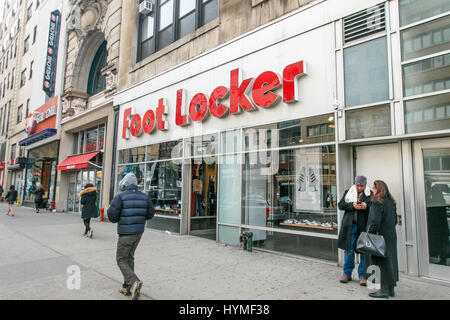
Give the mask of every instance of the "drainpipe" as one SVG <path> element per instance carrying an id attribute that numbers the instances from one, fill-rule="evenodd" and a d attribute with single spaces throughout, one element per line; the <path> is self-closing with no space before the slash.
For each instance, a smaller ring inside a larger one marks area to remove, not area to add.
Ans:
<path id="1" fill-rule="evenodd" d="M 110 188 L 110 192 L 109 201 L 111 202 L 114 196 L 115 177 L 116 165 L 116 159 L 117 141 L 117 137 L 119 121 L 119 115 L 120 105 L 115 105 L 117 106 L 113 106 L 114 114 L 114 132 L 113 137 L 112 156 L 111 177 Z"/>

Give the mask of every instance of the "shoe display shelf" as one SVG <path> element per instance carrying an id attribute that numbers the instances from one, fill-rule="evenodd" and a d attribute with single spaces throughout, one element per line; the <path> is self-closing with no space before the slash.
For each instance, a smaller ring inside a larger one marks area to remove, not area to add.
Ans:
<path id="1" fill-rule="evenodd" d="M 291 224 L 282 222 L 280 225 L 285 226 L 309 228 L 320 229 L 324 230 L 328 230 L 332 231 L 337 229 L 337 226 L 331 227 L 317 226 L 308 225 L 304 224 Z"/>

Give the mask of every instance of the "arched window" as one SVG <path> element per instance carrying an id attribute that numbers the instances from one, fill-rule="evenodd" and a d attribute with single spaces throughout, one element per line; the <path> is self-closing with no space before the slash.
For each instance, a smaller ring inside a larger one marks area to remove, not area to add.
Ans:
<path id="1" fill-rule="evenodd" d="M 99 48 L 95 56 L 92 64 L 90 69 L 89 76 L 87 92 L 89 95 L 93 95 L 105 90 L 106 86 L 104 77 L 101 73 L 101 71 L 106 65 L 107 52 L 106 47 L 106 41 L 104 41 Z"/>

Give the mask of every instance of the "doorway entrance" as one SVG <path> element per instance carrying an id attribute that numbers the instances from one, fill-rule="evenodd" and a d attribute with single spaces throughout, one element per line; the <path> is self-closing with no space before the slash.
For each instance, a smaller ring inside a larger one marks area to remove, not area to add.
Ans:
<path id="1" fill-rule="evenodd" d="M 209 157 L 206 162 L 205 159 L 192 159 L 190 164 L 191 180 L 190 187 L 191 197 L 189 214 L 190 218 L 189 234 L 202 237 L 213 240 L 216 240 L 217 195 L 217 157 Z"/>
<path id="2" fill-rule="evenodd" d="M 102 170 L 100 169 L 87 168 L 87 169 L 78 170 L 71 173 L 69 175 L 68 193 L 67 210 L 69 212 L 81 212 L 81 206 L 80 201 L 79 194 L 87 183 L 90 183 L 96 187 L 99 196 L 98 203 L 101 203 L 101 198 L 102 194 L 101 190 L 102 174 Z"/>
<path id="3" fill-rule="evenodd" d="M 450 234 L 449 230 L 450 224 L 450 138 L 438 139 L 418 141 L 414 142 L 415 183 L 416 195 L 416 214 L 418 222 L 419 266 L 419 273 L 422 275 L 440 279 L 450 281 Z"/>

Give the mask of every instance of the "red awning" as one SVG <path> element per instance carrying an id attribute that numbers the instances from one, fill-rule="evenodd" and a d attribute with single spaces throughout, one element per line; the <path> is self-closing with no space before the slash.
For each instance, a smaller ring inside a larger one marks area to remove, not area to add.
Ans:
<path id="1" fill-rule="evenodd" d="M 71 170 L 85 168 L 88 166 L 88 161 L 89 161 L 96 156 L 99 152 L 94 152 L 90 153 L 72 156 L 67 157 L 64 161 L 57 165 L 57 170 Z"/>

